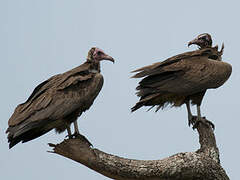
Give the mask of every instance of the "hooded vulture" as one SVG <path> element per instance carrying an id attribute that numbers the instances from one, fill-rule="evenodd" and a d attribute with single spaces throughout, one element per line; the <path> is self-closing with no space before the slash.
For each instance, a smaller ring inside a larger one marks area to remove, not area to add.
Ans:
<path id="1" fill-rule="evenodd" d="M 193 44 L 198 45 L 199 49 L 194 51 L 184 53 L 171 57 L 164 61 L 156 63 L 152 65 L 141 68 L 134 71 L 136 73 L 132 78 L 143 78 L 137 87 L 137 95 L 141 98 L 131 110 L 135 111 L 143 106 L 151 106 L 151 108 L 157 106 L 156 111 L 169 105 L 177 107 L 186 104 L 188 115 L 188 119 L 189 125 L 195 125 L 193 121 L 194 116 L 192 115 L 190 107 L 190 101 L 192 105 L 197 105 L 197 122 L 203 122 L 201 115 L 200 106 L 204 95 L 207 89 L 217 88 L 223 85 L 231 75 L 232 69 L 231 65 L 225 62 L 223 62 L 221 57 L 223 53 L 224 45 L 219 52 L 218 50 L 218 46 L 212 47 L 212 39 L 210 35 L 206 33 L 204 33 L 188 43 L 188 47 Z"/>
<path id="2" fill-rule="evenodd" d="M 75 68 L 64 73 L 56 75 L 43 82 L 36 87 L 28 99 L 23 103 L 17 106 L 14 112 L 8 122 L 9 127 L 6 132 L 8 135 L 9 149 L 21 141 L 26 142 L 36 138 L 54 129 L 59 133 L 67 130 L 69 137 L 80 135 L 77 124 L 77 119 L 82 113 L 90 108 L 101 89 L 103 85 L 103 77 L 100 72 L 100 61 L 107 60 L 114 62 L 114 59 L 110 56 L 106 54 L 99 48 L 94 47 L 89 50 L 86 62 Z M 74 123 L 75 134 L 71 134 L 70 124 Z"/>

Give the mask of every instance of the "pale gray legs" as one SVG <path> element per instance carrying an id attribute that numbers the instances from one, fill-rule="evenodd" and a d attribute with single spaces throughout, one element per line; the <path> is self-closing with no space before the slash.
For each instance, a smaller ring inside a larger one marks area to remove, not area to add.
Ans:
<path id="1" fill-rule="evenodd" d="M 74 123 L 74 129 L 75 131 L 73 135 L 75 138 L 80 138 L 86 141 L 89 146 L 93 146 L 92 145 L 86 137 L 80 134 L 78 127 L 77 120 L 75 120 Z"/>
<path id="2" fill-rule="evenodd" d="M 213 129 L 215 128 L 214 124 L 210 121 L 206 119 L 205 118 L 205 117 L 202 118 L 201 114 L 200 105 L 197 105 L 197 117 L 192 115 L 190 107 L 190 105 L 189 101 L 186 101 L 185 103 L 187 108 L 188 116 L 188 123 L 189 127 L 191 125 L 193 125 L 193 129 L 195 129 L 201 121 L 203 124 L 207 124 L 210 125 Z M 195 120 L 194 122 L 194 118 L 198 118 Z"/>
<path id="3" fill-rule="evenodd" d="M 200 105 L 197 105 L 197 120 L 193 127 L 194 128 L 196 128 L 199 123 L 202 122 L 204 124 L 208 125 L 209 126 L 210 125 L 213 130 L 215 129 L 215 125 L 210 121 L 206 119 L 206 118 L 201 116 Z"/>
<path id="4" fill-rule="evenodd" d="M 191 112 L 190 105 L 189 101 L 188 101 L 184 104 L 186 104 L 188 115 L 188 123 L 189 127 L 192 123 L 192 126 L 194 124 L 193 120 L 193 116 Z"/>
<path id="5" fill-rule="evenodd" d="M 201 121 L 202 120 L 200 108 L 200 105 L 197 105 L 197 121 Z"/>
<path id="6" fill-rule="evenodd" d="M 71 128 L 70 125 L 71 127 L 70 123 L 67 127 L 67 129 L 68 137 L 70 137 L 75 136 L 80 134 L 79 131 L 77 121 L 76 119 L 74 122 L 74 134 L 71 133 Z"/>
<path id="7" fill-rule="evenodd" d="M 194 117 L 191 112 L 190 106 L 190 102 L 188 101 L 185 102 L 187 108 L 188 116 L 188 124 L 189 126 L 192 125 L 194 126 L 196 122 L 195 123 L 193 117 L 194 119 Z M 200 108 L 199 104 L 198 106 L 197 104 L 197 121 L 202 121 L 201 113 Z"/>
<path id="8" fill-rule="evenodd" d="M 69 124 L 67 127 L 68 138 L 69 136 L 70 138 L 72 134 L 71 133 L 71 129 Z"/>
<path id="9" fill-rule="evenodd" d="M 74 134 L 71 134 L 71 129 L 70 125 L 68 126 L 67 127 L 67 131 L 68 135 L 66 135 L 70 138 L 68 139 L 76 138 L 80 138 L 84 140 L 85 142 L 86 140 L 86 142 L 89 146 L 93 146 L 92 145 L 85 136 L 81 135 L 79 132 L 77 121 L 76 119 L 73 124 L 74 124 L 74 130 L 75 130 Z"/>
<path id="10" fill-rule="evenodd" d="M 74 130 L 75 130 L 74 134 L 77 135 L 75 134 L 80 134 L 79 131 L 77 121 L 78 120 L 74 121 Z"/>
<path id="11" fill-rule="evenodd" d="M 67 131 L 68 135 L 66 135 L 70 138 L 74 136 L 76 136 L 80 134 L 79 131 L 77 121 L 76 119 L 74 122 L 74 132 L 72 135 L 71 130 L 71 125 L 70 123 L 67 127 Z"/>

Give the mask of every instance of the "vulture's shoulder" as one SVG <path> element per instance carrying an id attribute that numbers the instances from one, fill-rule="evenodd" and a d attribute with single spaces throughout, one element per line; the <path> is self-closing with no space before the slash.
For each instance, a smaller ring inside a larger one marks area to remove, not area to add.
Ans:
<path id="1" fill-rule="evenodd" d="M 182 61 L 194 59 L 197 57 L 207 57 L 216 60 L 221 57 L 222 53 L 223 52 L 218 52 L 218 46 L 214 46 L 216 47 L 202 49 L 193 51 L 187 52 L 173 56 L 161 62 L 158 62 L 151 65 L 140 68 L 131 72 L 136 73 L 134 76 L 131 77 L 136 78 L 140 78 L 148 75 L 152 75 L 158 72 L 159 73 L 161 73 L 161 69 L 162 69 L 169 66 L 178 68 L 180 68 L 175 66 L 178 65 L 182 62 L 180 61 Z"/>
<path id="2" fill-rule="evenodd" d="M 57 90 L 62 84 L 70 78 L 72 77 L 76 77 L 79 79 L 86 80 L 89 75 L 89 71 L 88 73 L 89 64 L 87 63 L 85 63 L 81 65 L 68 71 L 64 73 L 55 75 L 53 76 L 41 83 L 36 87 L 35 88 L 32 93 L 29 97 L 25 103 L 19 105 L 24 105 L 24 104 L 34 100 L 35 99 L 43 93 L 49 90 L 54 91 L 52 90 Z"/>
<path id="3" fill-rule="evenodd" d="M 84 85 L 85 82 L 92 79 L 96 77 L 96 75 L 103 76 L 100 73 L 92 72 L 90 69 L 91 64 L 87 62 L 69 71 L 65 72 L 62 76 L 63 76 L 61 81 L 57 86 L 57 90 L 61 90 L 66 89 L 71 86 L 73 86 L 77 84 L 79 85 L 80 84 Z"/>

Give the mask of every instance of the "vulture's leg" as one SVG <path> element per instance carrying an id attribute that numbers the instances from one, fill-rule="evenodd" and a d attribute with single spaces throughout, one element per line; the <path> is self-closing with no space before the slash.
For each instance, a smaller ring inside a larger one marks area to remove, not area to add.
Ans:
<path id="1" fill-rule="evenodd" d="M 74 122 L 74 131 L 75 129 L 74 135 L 76 135 L 80 134 L 79 131 L 77 121 L 76 119 Z"/>
<path id="2" fill-rule="evenodd" d="M 195 94 L 192 96 L 191 95 L 192 104 L 196 104 L 197 106 L 197 117 L 195 122 L 193 126 L 193 130 L 194 129 L 199 125 L 197 124 L 202 123 L 208 126 L 210 125 L 214 130 L 214 124 L 206 119 L 206 118 L 201 116 L 201 113 L 200 106 L 202 102 L 202 100 L 206 92 L 206 90 Z"/>
<path id="3" fill-rule="evenodd" d="M 200 105 L 197 104 L 197 118 L 195 122 L 194 124 L 193 122 L 193 129 L 198 128 L 196 127 L 200 124 L 198 123 L 201 123 L 205 124 L 205 121 L 202 119 L 201 114 Z"/>
<path id="4" fill-rule="evenodd" d="M 193 116 L 191 112 L 189 100 L 185 102 L 187 108 L 188 116 L 188 124 L 190 127 L 191 123 L 193 126 L 194 123 Z"/>
<path id="5" fill-rule="evenodd" d="M 205 118 L 206 117 L 201 117 L 200 105 L 197 105 L 197 120 L 194 125 L 193 128 L 194 129 L 200 124 L 198 123 L 202 123 L 208 126 L 210 125 L 213 129 L 215 129 L 215 125 L 210 121 Z"/>
<path id="6" fill-rule="evenodd" d="M 74 129 L 75 131 L 73 135 L 72 136 L 76 137 L 74 138 L 79 138 L 85 140 L 88 145 L 91 146 L 92 146 L 92 145 L 86 137 L 80 134 L 78 127 L 77 120 L 75 120 L 74 123 Z"/>
<path id="7" fill-rule="evenodd" d="M 202 119 L 201 114 L 200 105 L 197 105 L 197 121 L 201 121 Z"/>
<path id="8" fill-rule="evenodd" d="M 68 136 L 67 134 L 66 138 L 67 137 L 71 138 L 72 136 L 70 124 L 69 124 L 66 129 L 67 129 Z"/>

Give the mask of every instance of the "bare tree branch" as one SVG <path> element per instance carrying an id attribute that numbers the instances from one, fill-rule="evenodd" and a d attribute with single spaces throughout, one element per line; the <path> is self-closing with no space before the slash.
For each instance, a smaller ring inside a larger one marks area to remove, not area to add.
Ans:
<path id="1" fill-rule="evenodd" d="M 61 143 L 56 145 L 52 144 L 48 144 L 53 148 L 53 152 L 78 162 L 104 175 L 113 179 L 126 180 L 137 180 L 141 179 L 152 180 L 223 180 L 229 180 L 229 179 L 224 170 L 220 165 L 219 154 L 214 134 L 211 126 L 206 123 L 198 123 L 197 130 L 199 134 L 200 149 L 195 152 L 178 153 L 162 160 L 139 160 L 127 159 L 106 153 L 94 148 L 91 148 L 90 144 L 84 138 L 70 139 L 65 140 Z"/>

